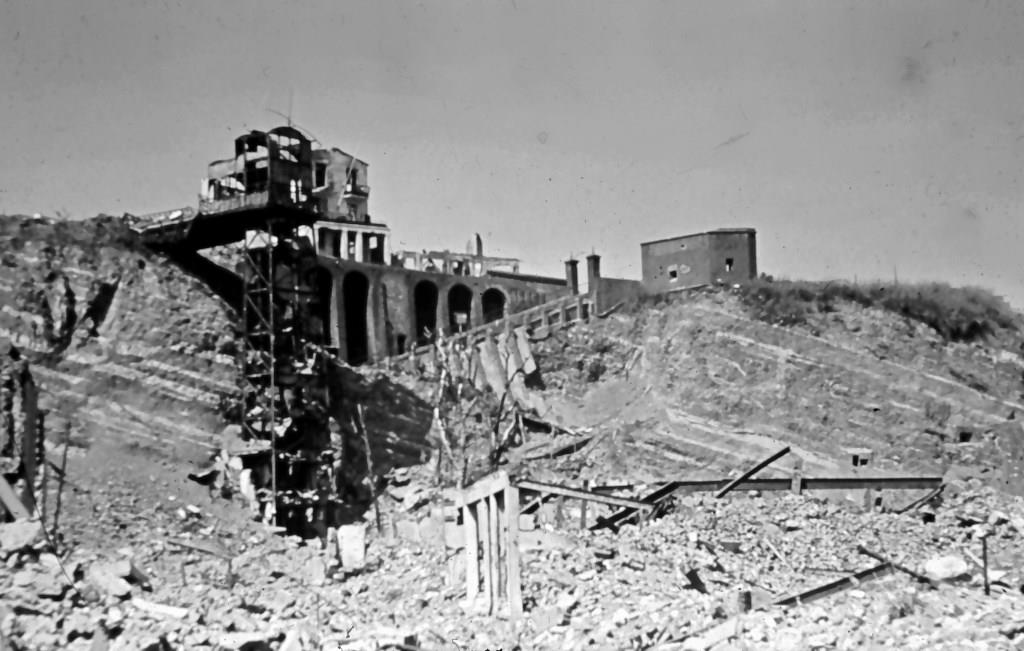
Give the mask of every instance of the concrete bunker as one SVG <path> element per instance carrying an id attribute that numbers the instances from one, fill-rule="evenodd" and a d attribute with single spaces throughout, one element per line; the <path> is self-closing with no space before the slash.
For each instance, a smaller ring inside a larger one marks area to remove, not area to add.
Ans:
<path id="1" fill-rule="evenodd" d="M 496 288 L 489 288 L 482 293 L 481 300 L 484 322 L 487 323 L 501 319 L 505 316 L 505 312 L 507 300 L 505 294 L 500 290 Z"/>
<path id="2" fill-rule="evenodd" d="M 367 322 L 368 316 L 367 308 L 368 304 L 369 286 L 368 278 L 364 274 L 357 271 L 349 271 L 344 277 L 342 284 L 347 362 L 354 365 L 365 363 L 369 357 L 368 332 Z"/>
<path id="3" fill-rule="evenodd" d="M 457 283 L 450 288 L 448 295 L 449 319 L 450 333 L 457 333 L 471 328 L 471 315 L 473 296 L 472 291 L 466 286 L 460 283 Z"/>

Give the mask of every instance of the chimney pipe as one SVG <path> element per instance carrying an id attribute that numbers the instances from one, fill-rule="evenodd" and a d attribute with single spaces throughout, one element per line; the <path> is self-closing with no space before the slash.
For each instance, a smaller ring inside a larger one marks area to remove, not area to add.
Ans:
<path id="1" fill-rule="evenodd" d="M 595 253 L 587 256 L 588 288 L 588 292 L 594 305 L 594 309 L 601 310 L 601 303 L 599 294 L 600 278 L 600 256 Z"/>
<path id="2" fill-rule="evenodd" d="M 575 295 L 579 293 L 578 264 L 578 260 L 572 258 L 565 260 L 565 273 L 567 284 L 571 294 Z"/>
<path id="3" fill-rule="evenodd" d="M 587 256 L 587 261 L 588 281 L 592 281 L 601 277 L 600 270 L 600 255 L 595 253 Z"/>

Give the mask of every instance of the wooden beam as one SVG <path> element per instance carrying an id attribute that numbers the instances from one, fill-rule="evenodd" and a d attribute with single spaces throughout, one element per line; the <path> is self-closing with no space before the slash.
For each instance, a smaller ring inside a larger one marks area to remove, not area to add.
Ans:
<path id="1" fill-rule="evenodd" d="M 522 616 L 523 608 L 521 585 L 520 553 L 519 540 L 519 491 L 517 487 L 510 485 L 504 489 L 505 520 L 507 549 L 506 554 L 507 583 L 506 594 L 510 609 L 510 616 L 514 622 Z"/>
<path id="2" fill-rule="evenodd" d="M 528 480 L 520 480 L 515 483 L 520 490 L 526 490 L 563 496 L 599 503 L 630 508 L 638 510 L 653 510 L 653 505 L 639 500 L 605 495 L 593 492 L 554 484 L 550 484 Z"/>
<path id="3" fill-rule="evenodd" d="M 786 446 L 758 463 L 735 479 L 731 481 L 724 487 L 717 492 L 715 498 L 721 498 L 749 479 L 758 472 L 777 460 L 790 452 L 790 447 Z"/>
<path id="4" fill-rule="evenodd" d="M 500 471 L 484 477 L 467 487 L 460 493 L 455 496 L 456 506 L 468 505 L 481 500 L 495 493 L 503 491 L 506 486 L 510 484 L 508 474 L 504 471 Z"/>
<path id="5" fill-rule="evenodd" d="M 494 562 L 492 555 L 492 549 L 489 500 L 485 498 L 476 503 L 478 522 L 483 555 L 481 564 L 483 593 L 485 599 L 487 614 L 493 612 L 494 604 L 493 599 L 492 570 Z"/>
<path id="6" fill-rule="evenodd" d="M 475 511 L 476 504 L 462 506 L 466 570 L 467 600 L 472 601 L 476 598 L 479 592 L 480 575 L 479 562 L 478 518 Z"/>
<path id="7" fill-rule="evenodd" d="M 18 498 L 16 493 L 11 485 L 0 474 L 0 502 L 15 519 L 27 519 L 31 517 L 31 513 L 26 507 Z"/>

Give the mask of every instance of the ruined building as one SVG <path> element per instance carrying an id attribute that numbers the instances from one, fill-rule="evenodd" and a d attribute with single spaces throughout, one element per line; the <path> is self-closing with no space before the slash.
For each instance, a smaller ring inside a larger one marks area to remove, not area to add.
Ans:
<path id="1" fill-rule="evenodd" d="M 581 292 L 576 260 L 566 260 L 564 278 L 520 274 L 518 259 L 485 256 L 479 236 L 465 254 L 442 251 L 391 251 L 389 227 L 372 219 L 369 206 L 368 164 L 339 149 L 314 149 L 312 141 L 290 125 L 264 131 L 253 131 L 235 139 L 233 156 L 210 163 L 197 206 L 132 219 L 144 242 L 199 278 L 238 311 L 240 321 L 243 396 L 238 416 L 246 449 L 233 454 L 243 456 L 252 490 L 260 493 L 266 517 L 294 528 L 309 522 L 320 534 L 326 523 L 337 521 L 343 501 L 337 424 L 347 422 L 338 396 L 332 396 L 327 381 L 330 366 L 341 361 L 356 365 L 391 357 L 431 343 L 440 334 L 466 333 L 516 314 L 539 310 L 541 323 Z M 587 303 L 575 305 L 576 319 L 604 311 L 643 293 L 667 291 L 680 281 L 690 285 L 754 275 L 753 232 L 736 242 L 721 232 L 644 245 L 644 281 L 603 277 L 598 254 L 586 257 Z M 230 245 L 237 248 L 239 259 L 233 269 L 205 251 Z M 725 272 L 715 259 L 728 254 Z"/>
<path id="2" fill-rule="evenodd" d="M 645 290 L 653 294 L 701 285 L 718 284 L 731 284 L 749 280 L 757 276 L 755 230 L 750 228 L 732 228 L 711 231 L 641 243 L 642 274 Z"/>

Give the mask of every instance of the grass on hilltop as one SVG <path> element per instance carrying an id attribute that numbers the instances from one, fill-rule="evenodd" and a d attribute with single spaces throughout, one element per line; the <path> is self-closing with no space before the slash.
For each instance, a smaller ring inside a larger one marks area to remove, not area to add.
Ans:
<path id="1" fill-rule="evenodd" d="M 882 309 L 929 326 L 947 341 L 968 342 L 981 340 L 1002 331 L 1017 331 L 1020 324 L 1020 317 L 1005 300 L 989 291 L 974 287 L 953 287 L 944 283 L 905 283 L 887 284 L 879 282 L 860 284 L 847 281 L 797 281 L 762 278 L 739 287 L 740 296 L 754 317 L 766 322 L 786 326 L 806 324 L 812 315 L 835 312 L 841 302 L 850 302 L 866 307 Z"/>

